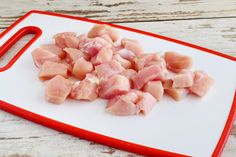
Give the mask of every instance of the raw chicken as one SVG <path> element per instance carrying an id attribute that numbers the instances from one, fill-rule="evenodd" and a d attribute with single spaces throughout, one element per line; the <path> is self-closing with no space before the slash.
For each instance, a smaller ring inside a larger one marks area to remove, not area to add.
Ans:
<path id="1" fill-rule="evenodd" d="M 113 54 L 113 52 L 110 46 L 106 46 L 108 47 L 103 47 L 98 53 L 98 54 L 91 59 L 91 62 L 95 65 L 102 64 L 100 63 L 105 63 L 111 61 Z"/>
<path id="2" fill-rule="evenodd" d="M 88 36 L 90 38 L 98 37 L 103 36 L 104 39 L 104 35 L 108 35 L 111 39 L 113 41 L 117 41 L 119 37 L 119 35 L 117 31 L 111 27 L 107 25 L 103 24 L 102 26 L 102 24 L 100 25 L 96 24 L 98 25 L 94 25 L 92 29 L 89 31 Z"/>
<path id="3" fill-rule="evenodd" d="M 90 57 L 92 57 L 96 56 L 99 51 L 104 47 L 111 47 L 111 44 L 109 43 L 105 40 L 99 37 L 95 37 L 97 38 L 88 38 L 84 39 L 79 43 L 79 47 L 81 51 L 88 55 Z"/>
<path id="4" fill-rule="evenodd" d="M 113 60 L 114 60 L 118 62 L 126 69 L 131 68 L 132 65 L 130 61 L 123 58 L 118 54 L 117 54 L 113 56 Z"/>
<path id="5" fill-rule="evenodd" d="M 57 75 L 60 75 L 64 77 L 68 77 L 68 66 L 64 64 L 60 63 L 53 62 L 49 61 L 46 61 L 42 66 L 39 73 L 39 78 L 42 80 L 47 80 L 52 78 Z"/>
<path id="6" fill-rule="evenodd" d="M 107 111 L 115 115 L 124 116 L 130 115 L 134 115 L 140 113 L 145 115 L 149 113 L 155 105 L 156 101 L 154 97 L 150 94 L 149 93 L 132 90 L 124 95 L 120 96 L 117 96 L 109 100 L 107 104 L 106 111 Z"/>
<path id="7" fill-rule="evenodd" d="M 48 82 L 46 86 L 45 99 L 49 102 L 57 104 L 59 104 L 63 103 L 69 94 L 71 90 L 71 82 L 60 75 L 58 75 L 56 76 L 50 80 Z"/>
<path id="8" fill-rule="evenodd" d="M 77 60 L 82 57 L 84 57 L 84 56 L 83 52 L 77 49 L 73 48 L 64 48 L 64 50 L 66 53 L 66 61 L 71 64 L 74 64 L 76 60 Z"/>
<path id="9" fill-rule="evenodd" d="M 112 76 L 106 81 L 101 84 L 101 89 L 100 87 L 99 95 L 101 98 L 105 98 L 108 99 L 118 95 L 121 95 L 127 93 L 130 89 L 130 84 L 129 79 L 122 75 L 117 74 Z"/>
<path id="10" fill-rule="evenodd" d="M 144 54 L 144 50 L 138 40 L 124 38 L 119 41 L 119 33 L 113 28 L 105 24 L 97 25 L 90 30 L 88 34 L 82 34 L 78 36 L 73 32 L 69 32 L 59 33 L 54 36 L 55 44 L 46 44 L 41 46 L 33 51 L 32 55 L 35 65 L 40 68 L 39 79 L 44 80 L 52 79 L 47 84 L 45 96 L 47 101 L 58 104 L 64 102 L 68 95 L 73 99 L 80 100 L 93 101 L 99 97 L 105 99 L 109 99 L 106 107 L 106 111 L 112 114 L 122 116 L 141 114 L 146 115 L 151 112 L 157 101 L 160 101 L 165 93 L 172 97 L 174 100 L 178 101 L 185 97 L 188 93 L 194 94 L 201 97 L 206 95 L 213 83 L 213 79 L 202 71 L 190 71 L 193 63 L 191 57 L 170 51 L 161 56 L 159 53 L 154 53 Z"/>
<path id="11" fill-rule="evenodd" d="M 134 84 L 134 85 L 137 89 L 141 89 L 144 85 L 145 84 L 149 81 L 150 81 L 156 78 L 161 71 L 161 69 L 159 65 L 153 65 L 148 67 L 147 67 L 139 71 L 137 75 L 133 78 Z"/>
<path id="12" fill-rule="evenodd" d="M 121 41 L 121 45 L 126 49 L 132 51 L 135 55 L 139 55 L 144 53 L 144 51 L 140 43 L 139 42 L 139 41 L 131 39 L 123 38 Z"/>
<path id="13" fill-rule="evenodd" d="M 117 74 L 123 71 L 124 71 L 124 69 L 119 62 L 115 61 L 112 60 L 112 61 L 105 63 L 95 66 L 95 72 L 99 78 L 106 79 L 115 74 Z"/>
<path id="14" fill-rule="evenodd" d="M 180 74 L 175 75 L 173 79 L 173 83 L 172 87 L 174 88 L 178 88 L 191 87 L 193 84 L 193 76 L 191 72 L 186 73 Z"/>
<path id="15" fill-rule="evenodd" d="M 175 88 L 171 87 L 173 86 L 173 82 L 172 80 L 169 80 L 165 81 L 163 86 L 164 88 L 165 93 L 172 97 L 174 100 L 179 101 L 188 94 L 188 90 L 184 88 Z"/>
<path id="16" fill-rule="evenodd" d="M 80 80 L 84 79 L 87 73 L 92 72 L 93 70 L 93 66 L 91 62 L 87 61 L 83 58 L 82 57 L 78 59 L 77 59 L 73 67 L 73 68 L 72 72 L 74 76 Z"/>
<path id="17" fill-rule="evenodd" d="M 204 72 L 202 71 L 198 71 L 194 72 L 194 82 L 192 86 L 191 88 L 190 86 L 190 91 L 195 94 L 201 97 L 205 96 L 206 94 L 210 89 L 214 82 L 213 79 Z"/>
<path id="18" fill-rule="evenodd" d="M 46 61 L 52 61 L 56 62 L 60 61 L 60 58 L 56 54 L 51 52 L 51 51 L 46 50 L 42 48 L 39 48 L 35 49 L 32 53 L 32 57 L 35 64 L 39 69 L 43 64 Z"/>
<path id="19" fill-rule="evenodd" d="M 136 103 L 137 108 L 139 109 L 140 113 L 146 115 L 151 112 L 151 111 L 155 105 L 156 104 L 156 100 L 150 93 L 146 92 L 141 92 L 141 94 L 139 94 L 139 98 L 137 102 Z"/>
<path id="20" fill-rule="evenodd" d="M 70 39 L 68 38 L 75 38 L 76 37 L 76 33 L 72 32 L 62 32 L 64 33 L 59 33 L 55 35 L 54 36 L 55 41 L 56 45 L 60 47 L 61 48 L 69 47 L 67 46 L 68 42 L 67 40 L 67 45 L 66 43 L 66 40 Z"/>
<path id="21" fill-rule="evenodd" d="M 72 90 L 70 95 L 71 97 L 72 98 L 78 100 L 85 100 L 92 101 L 96 99 L 98 95 L 97 94 L 98 90 L 97 92 L 98 87 L 97 83 L 90 81 L 92 80 L 86 79 L 85 80 L 79 81 L 78 81 L 72 86 Z"/>
<path id="22" fill-rule="evenodd" d="M 153 97 L 155 97 L 157 101 L 160 101 L 163 96 L 164 92 L 164 91 L 161 81 L 149 81 L 144 87 L 143 91 L 150 93 Z"/>
<path id="23" fill-rule="evenodd" d="M 178 53 L 174 52 L 166 52 L 164 56 L 167 66 L 168 69 L 174 72 L 180 72 L 185 69 L 189 69 L 191 68 L 193 63 L 192 62 L 192 58 L 188 56 L 182 55 Z"/>
<path id="24" fill-rule="evenodd" d="M 46 44 L 39 46 L 44 49 L 54 53 L 62 59 L 65 58 L 66 55 L 62 48 L 59 47 L 54 44 Z"/>

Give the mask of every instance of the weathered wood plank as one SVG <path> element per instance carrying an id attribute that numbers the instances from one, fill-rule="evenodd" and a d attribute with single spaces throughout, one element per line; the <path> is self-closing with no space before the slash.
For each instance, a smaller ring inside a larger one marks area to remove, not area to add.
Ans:
<path id="1" fill-rule="evenodd" d="M 232 18 L 228 19 L 210 19 L 192 20 L 172 21 L 152 22 L 148 22 L 126 23 L 120 24 L 123 25 L 151 32 L 166 36 L 177 39 L 195 44 L 224 53 L 231 55 L 236 56 L 236 51 L 235 47 L 236 43 L 236 18 Z"/>
<path id="2" fill-rule="evenodd" d="M 7 27 L 17 19 L 24 14 L 29 11 L 33 9 L 52 11 L 60 13 L 67 14 L 84 17 L 106 21 L 113 22 L 127 22 L 150 21 L 168 20 L 189 19 L 213 18 L 220 17 L 236 17 L 236 0 L 226 0 L 222 1 L 208 0 L 209 1 L 201 0 L 145 0 L 118 0 L 114 1 L 102 0 L 70 0 L 70 3 L 66 0 L 18 0 L 11 1 L 12 5 L 9 5 L 9 0 L 1 0 L 0 7 L 0 27 L 3 28 Z"/>

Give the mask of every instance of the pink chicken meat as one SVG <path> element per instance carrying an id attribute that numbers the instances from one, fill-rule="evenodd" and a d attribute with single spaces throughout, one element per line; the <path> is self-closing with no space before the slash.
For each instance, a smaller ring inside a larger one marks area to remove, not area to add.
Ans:
<path id="1" fill-rule="evenodd" d="M 32 56 L 34 63 L 39 69 L 39 78 L 43 81 L 47 82 L 45 94 L 45 98 L 49 103 L 61 104 L 69 97 L 75 101 L 94 101 L 99 98 L 107 99 L 106 111 L 114 115 L 122 116 L 137 115 L 148 115 L 153 109 L 163 98 L 166 93 L 173 99 L 177 101 L 181 100 L 189 94 L 192 94 L 201 97 L 205 96 L 208 92 L 213 84 L 213 80 L 206 72 L 200 71 L 193 72 L 191 69 L 193 65 L 193 59 L 186 55 L 172 51 L 165 52 L 163 55 L 159 53 L 145 53 L 145 49 L 143 48 L 138 40 L 125 38 L 119 39 L 119 34 L 117 30 L 108 25 L 102 24 L 95 24 L 88 33 L 78 35 L 74 32 L 64 32 L 54 35 L 54 44 L 45 44 L 36 49 L 32 52 Z"/>

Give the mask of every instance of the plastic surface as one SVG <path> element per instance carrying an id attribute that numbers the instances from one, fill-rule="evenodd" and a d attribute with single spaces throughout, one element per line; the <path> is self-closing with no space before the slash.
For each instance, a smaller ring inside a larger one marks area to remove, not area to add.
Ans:
<path id="1" fill-rule="evenodd" d="M 193 57 L 194 62 L 194 69 L 203 69 L 215 79 L 215 84 L 206 97 L 202 99 L 189 96 L 180 102 L 176 102 L 166 96 L 160 103 L 157 103 L 151 114 L 145 117 L 141 116 L 119 117 L 108 114 L 104 111 L 105 101 L 99 100 L 89 103 L 79 101 L 69 100 L 60 106 L 48 103 L 44 99 L 44 87 L 37 77 L 38 70 L 34 65 L 31 56 L 31 52 L 41 44 L 53 42 L 52 37 L 55 33 L 66 31 L 73 31 L 79 34 L 88 32 L 94 23 L 102 23 L 102 22 L 52 13 L 37 11 L 32 11 L 19 20 L 7 30 L 0 35 L 0 45 L 11 45 L 8 40 L 20 29 L 27 26 L 32 26 L 40 28 L 42 34 L 39 38 L 40 30 L 33 40 L 19 52 L 21 54 L 6 68 L 0 70 L 0 108 L 30 120 L 61 131 L 93 141 L 129 151 L 149 156 L 181 156 L 180 154 L 192 156 L 219 156 L 222 150 L 227 138 L 234 119 L 236 103 L 235 96 L 236 73 L 232 72 L 236 69 L 235 58 L 218 52 L 173 39 L 134 29 L 112 24 L 109 25 L 117 28 L 122 37 L 138 39 L 144 46 L 146 52 L 174 50 Z"/>

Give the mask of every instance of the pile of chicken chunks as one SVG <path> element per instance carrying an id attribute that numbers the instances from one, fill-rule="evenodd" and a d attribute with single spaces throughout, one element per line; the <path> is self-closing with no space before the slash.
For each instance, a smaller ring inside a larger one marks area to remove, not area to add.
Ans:
<path id="1" fill-rule="evenodd" d="M 48 44 L 42 45 L 31 53 L 35 64 L 39 69 L 39 79 L 46 82 L 45 98 L 49 103 L 59 104 L 63 103 L 67 98 L 85 101 L 93 101 L 98 98 L 107 99 L 106 111 L 112 114 L 122 116 L 129 115 L 142 114 L 147 115 L 153 108 L 158 100 L 160 102 L 164 94 L 168 95 L 175 100 L 178 101 L 185 97 L 188 93 L 201 97 L 206 95 L 213 83 L 213 79 L 204 71 L 191 71 L 193 62 L 191 57 L 173 51 L 165 52 L 163 56 L 158 53 L 145 53 L 141 45 L 138 40 L 124 38 L 120 40 L 117 30 L 107 25 L 94 25 L 92 29 L 86 34 L 78 35 L 73 32 L 65 32 L 56 34 L 54 37 L 55 44 Z"/>

